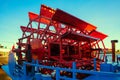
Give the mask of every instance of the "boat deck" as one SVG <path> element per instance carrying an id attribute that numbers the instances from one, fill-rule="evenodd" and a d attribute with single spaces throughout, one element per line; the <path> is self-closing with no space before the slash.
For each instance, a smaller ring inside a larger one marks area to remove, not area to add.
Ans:
<path id="1" fill-rule="evenodd" d="M 56 71 L 55 72 L 54 74 L 56 74 L 55 77 L 55 79 L 52 79 L 52 75 L 46 75 L 39 72 L 37 70 L 33 72 L 35 73 L 34 76 L 22 75 L 25 77 L 23 78 L 19 76 L 11 75 L 9 69 L 8 65 L 3 65 L 2 68 L 13 80 L 27 80 L 25 79 L 31 80 L 35 78 L 37 80 L 62 80 L 60 79 L 65 80 L 80 80 L 76 78 L 76 73 L 79 73 L 90 74 L 89 76 L 81 80 L 94 80 L 92 79 L 97 80 L 120 80 L 120 72 L 109 72 L 101 71 L 97 71 L 91 70 L 93 71 L 87 70 L 81 70 L 75 69 L 75 63 L 73 63 L 73 68 L 71 69 L 65 68 L 55 67 L 42 65 L 34 64 L 25 62 L 24 65 L 24 66 L 26 65 L 30 65 L 38 68 L 39 66 L 39 70 L 41 68 L 51 69 Z M 60 75 L 60 71 L 68 71 L 72 73 L 72 77 L 62 76 Z M 22 71 L 25 72 L 27 71 Z"/>

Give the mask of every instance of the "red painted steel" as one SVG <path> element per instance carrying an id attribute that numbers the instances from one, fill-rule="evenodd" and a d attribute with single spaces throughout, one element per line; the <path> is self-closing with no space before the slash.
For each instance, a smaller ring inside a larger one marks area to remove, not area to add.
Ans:
<path id="1" fill-rule="evenodd" d="M 98 38 L 102 40 L 106 38 L 107 36 L 107 35 L 101 32 L 94 30 L 96 31 L 92 31 L 90 35 L 91 36 Z"/>
<path id="2" fill-rule="evenodd" d="M 78 18 L 59 9 L 56 10 L 47 6 L 43 5 L 41 5 L 40 14 L 36 14 L 32 12 L 30 12 L 28 13 L 29 17 L 29 22 L 27 26 L 21 26 L 21 29 L 23 33 L 22 36 L 23 37 L 19 39 L 18 45 L 25 49 L 27 44 L 31 44 L 32 49 L 32 53 L 34 57 L 34 59 L 42 60 L 46 59 L 52 61 L 57 61 L 62 63 L 67 61 L 71 62 L 75 61 L 80 62 L 80 63 L 76 65 L 81 65 L 81 60 L 90 60 L 94 58 L 94 57 L 98 58 L 97 55 L 99 56 L 99 52 L 102 48 L 99 47 L 99 43 L 99 42 L 103 40 L 108 36 L 96 30 L 97 28 L 97 27 Z M 36 48 L 37 49 L 33 49 L 33 45 L 38 45 L 40 43 L 41 46 Z M 103 44 L 103 45 L 105 49 L 104 42 Z M 31 43 L 34 42 L 35 40 L 35 43 Z M 86 64 L 88 64 L 87 61 Z M 38 44 L 36 44 L 37 42 Z M 97 45 L 98 47 L 96 47 Z M 69 63 L 68 65 L 70 65 Z"/>
<path id="3" fill-rule="evenodd" d="M 87 31 L 91 31 L 96 29 L 96 27 L 91 24 L 88 23 L 78 18 L 63 11 L 59 9 L 57 9 L 54 15 L 53 14 L 52 20 L 58 21 L 65 24 L 70 25 L 72 26 L 70 27 L 76 28 L 82 31 L 87 30 Z"/>

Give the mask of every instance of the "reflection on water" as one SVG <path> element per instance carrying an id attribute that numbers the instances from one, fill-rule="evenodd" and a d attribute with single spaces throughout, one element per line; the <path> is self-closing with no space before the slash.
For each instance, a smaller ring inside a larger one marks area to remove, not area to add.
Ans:
<path id="1" fill-rule="evenodd" d="M 7 64 L 8 62 L 8 57 L 0 57 L 0 64 Z"/>
<path id="2" fill-rule="evenodd" d="M 1 68 L 0 70 L 0 80 L 12 80 Z"/>
<path id="3" fill-rule="evenodd" d="M 12 80 L 4 71 L 0 68 L 0 80 Z M 0 57 L 0 64 L 7 64 L 8 62 L 8 57 Z"/>

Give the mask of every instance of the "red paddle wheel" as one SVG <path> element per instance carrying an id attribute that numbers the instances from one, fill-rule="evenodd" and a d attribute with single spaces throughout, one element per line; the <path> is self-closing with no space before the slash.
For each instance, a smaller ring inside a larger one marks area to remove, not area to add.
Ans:
<path id="1" fill-rule="evenodd" d="M 78 18 L 59 9 L 54 9 L 44 5 L 41 5 L 40 14 L 36 14 L 32 12 L 30 12 L 28 13 L 29 17 L 29 21 L 27 26 L 21 26 L 22 34 L 22 38 L 20 38 L 18 43 L 17 43 L 21 48 L 21 52 L 25 53 L 26 54 L 25 50 L 28 50 L 28 47 L 26 47 L 29 43 L 31 47 L 31 52 L 33 60 L 34 59 L 41 60 L 45 60 L 45 58 L 50 61 L 56 61 L 60 63 L 68 62 L 70 63 L 74 61 L 79 62 L 78 66 L 85 65 L 86 65 L 94 58 L 100 59 L 103 60 L 104 62 L 106 52 L 105 50 L 105 46 L 103 40 L 108 36 L 96 30 L 97 28 L 97 27 Z M 104 55 L 100 58 L 100 52 L 103 52 Z M 57 63 L 52 63 L 54 64 L 48 64 L 51 65 L 57 65 Z M 104 47 L 100 47 L 100 41 L 103 46 Z M 83 60 L 86 61 L 84 64 L 82 62 Z M 71 64 L 67 64 L 68 67 Z"/>

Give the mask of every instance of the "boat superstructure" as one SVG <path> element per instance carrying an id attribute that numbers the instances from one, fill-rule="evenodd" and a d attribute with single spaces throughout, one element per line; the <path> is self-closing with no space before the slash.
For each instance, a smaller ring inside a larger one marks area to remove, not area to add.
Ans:
<path id="1" fill-rule="evenodd" d="M 38 14 L 31 12 L 28 13 L 29 19 L 28 25 L 26 26 L 20 26 L 20 27 L 22 31 L 22 37 L 18 39 L 18 44 L 17 42 L 18 47 L 17 49 L 13 49 L 9 56 L 9 62 L 8 66 L 4 66 L 4 70 L 8 67 L 9 67 L 9 73 L 8 73 L 12 78 L 14 80 L 27 80 L 25 79 L 32 80 L 94 80 L 100 80 L 104 79 L 109 80 L 114 78 L 110 76 L 115 76 L 116 80 L 118 80 L 119 76 L 120 76 L 119 71 L 119 62 L 118 60 L 116 64 L 108 64 L 107 61 L 105 47 L 103 40 L 107 37 L 107 35 L 101 32 L 97 31 L 97 27 L 74 16 L 62 10 L 58 9 L 54 9 L 50 7 L 41 4 L 40 13 Z M 100 57 L 100 56 L 100 52 L 102 52 L 104 56 Z M 17 59 L 13 56 L 16 55 L 18 59 Z"/>

